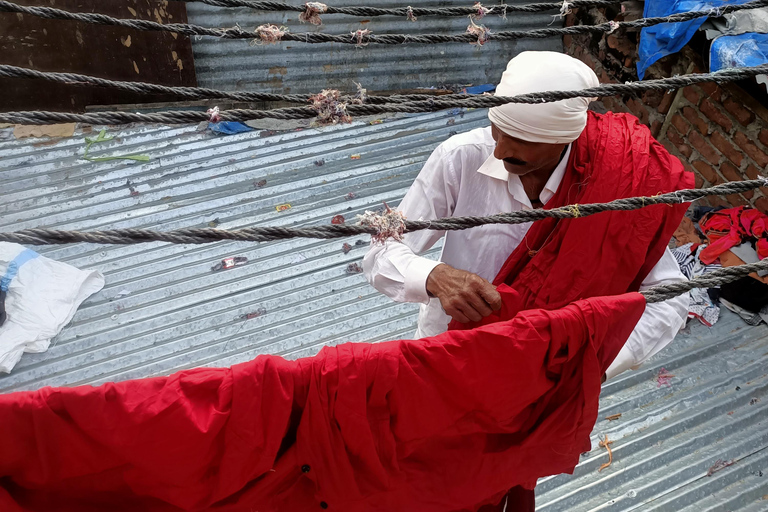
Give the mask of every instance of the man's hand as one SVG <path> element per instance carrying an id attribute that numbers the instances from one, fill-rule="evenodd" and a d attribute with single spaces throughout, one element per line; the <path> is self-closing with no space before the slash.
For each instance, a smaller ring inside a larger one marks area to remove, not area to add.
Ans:
<path id="1" fill-rule="evenodd" d="M 476 322 L 501 308 L 501 296 L 492 284 L 475 274 L 465 271 L 456 269 L 446 264 L 440 264 L 434 268 L 428 277 L 426 283 L 427 292 L 438 298 L 445 312 L 455 320 L 461 323 Z"/>

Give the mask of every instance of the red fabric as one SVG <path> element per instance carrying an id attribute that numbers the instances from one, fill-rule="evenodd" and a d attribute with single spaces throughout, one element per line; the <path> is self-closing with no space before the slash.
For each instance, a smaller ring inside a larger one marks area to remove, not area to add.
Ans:
<path id="1" fill-rule="evenodd" d="M 326 347 L 315 357 L 291 361 L 268 355 L 228 369 L 194 369 L 167 377 L 121 382 L 98 387 L 52 388 L 0 396 L 0 511 L 49 512 L 212 510 L 224 512 L 257 511 L 305 512 L 322 508 L 346 511 L 425 511 L 474 510 L 485 504 L 497 504 L 511 487 L 519 485 L 532 490 L 538 477 L 572 471 L 581 453 L 590 449 L 589 434 L 596 420 L 601 376 L 620 349 L 644 311 L 644 298 L 638 294 L 584 300 L 555 311 L 533 310 L 517 313 L 517 293 L 502 285 L 506 319 L 471 331 L 454 331 L 422 340 Z"/>
<path id="2" fill-rule="evenodd" d="M 508 283 L 522 295 L 523 309 L 538 308 L 554 309 L 582 298 L 613 295 L 638 290 L 642 282 L 661 257 L 689 205 L 653 205 L 638 210 L 606 212 L 581 218 L 557 220 L 549 219 L 535 222 L 520 245 L 507 260 L 495 280 L 494 284 Z M 567 171 L 555 196 L 545 206 L 546 210 L 570 204 L 601 203 L 634 196 L 651 196 L 694 187 L 694 177 L 650 135 L 650 131 L 632 115 L 609 113 L 602 115 L 590 112 L 586 129 L 573 145 Z M 539 251 L 531 256 L 530 249 Z"/>
<path id="3" fill-rule="evenodd" d="M 768 257 L 768 216 L 757 210 L 743 206 L 718 211 L 706 215 L 699 223 L 701 230 L 707 237 L 710 243 L 700 254 L 701 261 L 706 264 L 710 264 L 717 260 L 721 254 L 742 243 L 748 239 L 757 239 L 756 246 L 758 256 L 761 260 Z"/>

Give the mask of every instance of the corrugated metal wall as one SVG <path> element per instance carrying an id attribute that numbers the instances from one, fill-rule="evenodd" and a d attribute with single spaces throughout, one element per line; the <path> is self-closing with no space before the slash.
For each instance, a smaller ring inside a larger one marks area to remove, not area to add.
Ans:
<path id="1" fill-rule="evenodd" d="M 241 40 L 221 40 L 205 37 L 192 40 L 198 82 L 200 86 L 228 90 L 254 90 L 278 93 L 307 93 L 330 87 L 342 90 L 354 90 L 354 81 L 371 90 L 390 90 L 437 86 L 443 84 L 481 84 L 497 82 L 508 60 L 519 52 L 527 50 L 544 50 L 563 51 L 561 38 L 504 42 L 491 41 L 481 48 L 465 43 L 451 43 L 435 45 L 372 45 L 362 48 L 341 44 L 308 44 L 291 42 L 262 46 L 252 46 Z M 340 15 L 322 15 L 324 25 L 318 27 L 298 22 L 298 13 L 262 13 L 249 9 L 218 8 L 195 2 L 187 4 L 188 20 L 192 23 L 209 27 L 230 27 L 238 24 L 243 30 L 252 30 L 264 23 L 286 25 L 292 32 L 319 31 L 335 34 L 345 34 L 365 27 L 377 34 L 396 33 L 463 33 L 468 25 L 468 18 L 422 16 L 415 22 L 390 16 L 365 19 Z M 553 22 L 554 11 L 534 14 L 510 13 L 505 20 L 498 16 L 488 16 L 481 21 L 493 31 L 542 28 Z M 372 4 L 359 0 L 343 2 L 345 5 L 362 4 L 380 7 L 401 7 L 409 3 L 403 0 L 381 0 Z M 441 2 L 409 2 L 413 6 L 469 6 L 472 0 L 450 0 Z M 507 4 L 536 3 L 529 0 L 514 0 Z M 289 4 L 303 5 L 303 0 L 289 0 Z"/>

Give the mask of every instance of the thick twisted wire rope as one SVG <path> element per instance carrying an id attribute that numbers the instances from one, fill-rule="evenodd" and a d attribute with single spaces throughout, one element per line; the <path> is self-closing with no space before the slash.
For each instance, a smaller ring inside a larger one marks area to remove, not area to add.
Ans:
<path id="1" fill-rule="evenodd" d="M 577 97 L 597 97 L 621 94 L 632 94 L 653 90 L 667 91 L 699 83 L 710 82 L 720 83 L 740 80 L 768 73 L 768 65 L 728 69 L 711 73 L 692 74 L 639 82 L 629 82 L 622 84 L 602 84 L 596 87 L 580 90 L 539 92 L 510 97 L 496 96 L 469 96 L 465 94 L 449 94 L 438 96 L 422 94 L 367 96 L 366 105 L 383 105 L 389 103 L 407 104 L 411 102 L 427 102 L 434 107 L 426 111 L 457 107 L 484 108 L 510 103 L 542 103 Z M 161 94 L 172 95 L 189 100 L 228 99 L 239 101 L 276 101 L 306 103 L 312 95 L 280 94 L 257 92 L 232 92 L 196 87 L 174 87 L 138 82 L 115 81 L 92 76 L 70 73 L 44 72 L 8 65 L 0 65 L 0 77 L 32 79 L 40 79 L 52 82 L 83 87 L 92 86 L 111 88 L 141 94 Z M 298 117 L 312 117 L 316 112 L 312 110 L 291 110 L 286 112 L 298 113 Z M 364 114 L 364 105 L 348 105 L 350 113 Z M 368 113 L 379 113 L 388 111 L 378 107 Z M 273 109 L 277 116 L 285 113 L 286 109 Z"/>
<path id="2" fill-rule="evenodd" d="M 301 228 L 273 226 L 254 227 L 235 230 L 222 230 L 210 228 L 189 228 L 163 232 L 140 229 L 121 229 L 85 232 L 44 229 L 29 229 L 12 232 L 0 232 L 0 241 L 32 245 L 66 244 L 82 242 L 104 244 L 132 244 L 158 241 L 182 244 L 200 244 L 226 240 L 260 242 L 294 238 L 309 238 L 330 239 L 365 234 L 375 235 L 379 234 L 375 228 L 358 224 L 346 225 L 331 224 Z M 628 211 L 659 204 L 680 204 L 713 195 L 729 195 L 768 185 L 768 177 L 756 180 L 731 182 L 705 189 L 687 189 L 651 197 L 635 197 L 620 199 L 605 203 L 570 205 L 548 210 L 539 209 L 519 211 L 488 216 L 443 218 L 430 221 L 405 221 L 405 232 L 424 230 L 461 230 L 488 224 L 518 224 L 550 218 L 563 219 L 584 217 L 606 211 Z"/>
<path id="3" fill-rule="evenodd" d="M 118 26 L 139 30 L 162 31 L 194 36 L 211 36 L 226 39 L 254 39 L 258 36 L 253 32 L 245 31 L 238 27 L 224 29 L 220 28 L 215 29 L 189 24 L 162 24 L 147 20 L 127 19 L 120 19 L 96 13 L 75 13 L 47 7 L 31 7 L 18 5 L 4 0 L 0 0 L 0 12 L 21 13 L 48 19 L 70 20 L 103 25 Z M 596 25 L 581 25 L 568 27 L 494 32 L 489 39 L 502 41 L 526 38 L 543 38 L 566 35 L 575 35 L 589 33 L 610 33 L 619 28 L 641 28 L 666 23 L 681 22 L 714 15 L 718 16 L 742 10 L 760 8 L 768 6 L 768 0 L 756 0 L 740 5 L 727 5 L 713 9 L 680 13 L 662 17 L 643 18 L 627 22 L 616 22 L 612 21 Z M 410 35 L 404 34 L 383 34 L 335 35 L 316 32 L 307 32 L 299 34 L 286 33 L 281 36 L 281 41 L 293 41 L 309 43 L 326 43 L 333 42 L 359 45 L 374 44 L 403 44 L 408 43 L 437 44 L 451 42 L 477 42 L 477 36 L 469 33 L 455 35 L 433 34 Z"/>
<path id="4" fill-rule="evenodd" d="M 639 293 L 645 296 L 647 302 L 650 303 L 662 302 L 669 299 L 683 294 L 695 288 L 710 288 L 719 286 L 746 277 L 751 273 L 764 270 L 768 270 L 768 259 L 764 259 L 759 262 L 729 267 L 725 267 L 705 274 L 689 281 L 655 286 Z"/>
<path id="5" fill-rule="evenodd" d="M 348 115 L 374 115 L 387 112 L 420 113 L 456 108 L 486 108 L 511 103 L 523 103 L 532 104 L 557 101 L 575 97 L 595 97 L 619 94 L 630 94 L 651 90 L 670 90 L 698 83 L 709 82 L 723 83 L 768 73 L 768 64 L 758 67 L 730 69 L 712 73 L 694 74 L 640 82 L 630 82 L 622 84 L 604 84 L 592 88 L 568 91 L 554 91 L 525 94 L 511 97 L 450 95 L 397 103 L 367 104 L 351 104 L 346 106 Z M 118 112 L 97 112 L 81 114 L 39 111 L 0 113 L 0 122 L 19 124 L 42 124 L 75 122 L 114 125 L 137 122 L 171 124 L 196 123 L 209 120 L 210 115 L 202 111 L 189 111 L 185 110 L 148 113 Z M 301 119 L 315 117 L 318 112 L 310 106 L 304 107 L 291 107 L 267 110 L 235 109 L 221 111 L 218 117 L 224 121 L 244 121 L 267 118 L 282 119 Z M 187 97 L 208 97 L 210 90 L 194 88 L 171 88 L 187 90 Z M 119 89 L 136 90 L 127 82 L 117 82 Z M 152 84 L 142 84 L 148 86 L 143 90 L 156 90 Z M 103 83 L 102 79 L 95 79 L 94 83 Z M 56 74 L 66 76 L 71 74 Z"/>
<path id="6" fill-rule="evenodd" d="M 406 16 L 410 14 L 417 16 L 468 16 L 477 13 L 477 7 L 439 7 L 435 8 L 413 7 L 384 8 L 363 6 L 352 6 L 336 7 L 329 5 L 323 14 L 339 14 L 368 17 L 377 16 Z M 259 1 L 253 0 L 175 0 L 187 3 L 194 3 L 198 2 L 220 7 L 243 7 L 266 12 L 304 12 L 307 8 L 303 5 L 289 5 L 282 2 Z M 515 12 L 535 13 L 563 8 L 563 1 L 520 5 L 498 4 L 482 6 L 489 11 L 485 15 L 502 15 Z M 608 7 L 620 4 L 622 0 L 574 0 L 566 3 L 566 7 L 570 8 L 589 7 Z"/>

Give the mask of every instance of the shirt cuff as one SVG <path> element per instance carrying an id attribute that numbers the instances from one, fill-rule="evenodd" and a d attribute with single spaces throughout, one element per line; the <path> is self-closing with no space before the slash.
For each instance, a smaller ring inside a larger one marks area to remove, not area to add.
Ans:
<path id="1" fill-rule="evenodd" d="M 434 268 L 442 263 L 439 261 L 434 261 L 427 258 L 417 257 L 408 265 L 403 277 L 404 277 L 405 296 L 407 302 L 417 302 L 425 304 L 429 302 L 430 298 L 426 288 L 426 282 L 428 277 Z"/>

